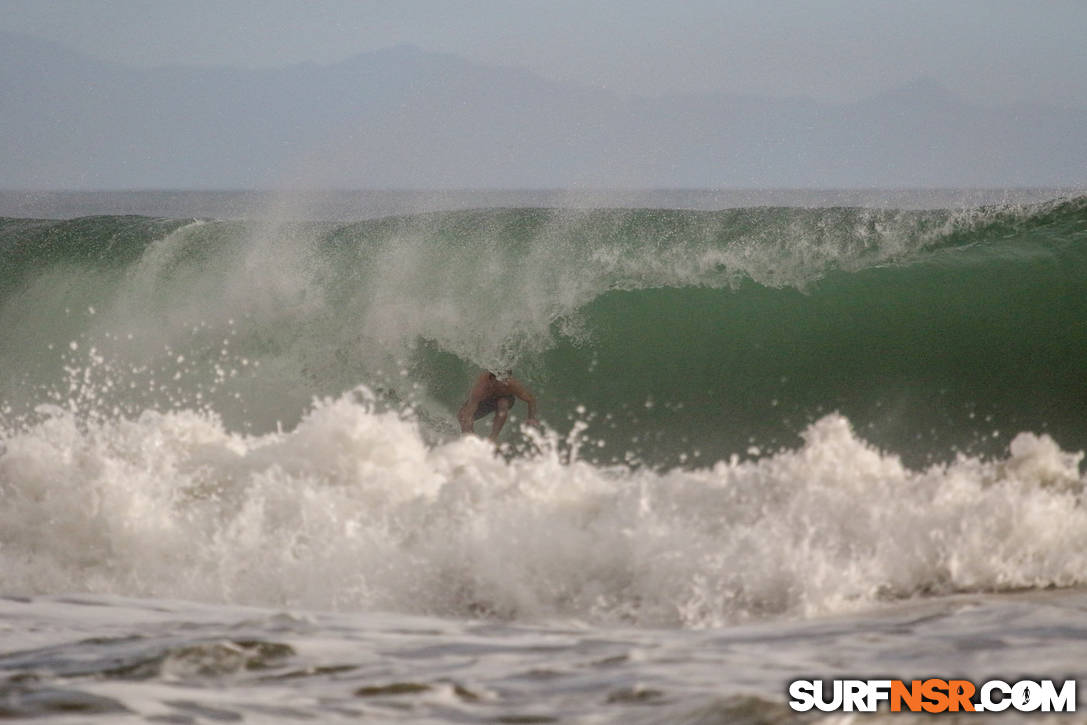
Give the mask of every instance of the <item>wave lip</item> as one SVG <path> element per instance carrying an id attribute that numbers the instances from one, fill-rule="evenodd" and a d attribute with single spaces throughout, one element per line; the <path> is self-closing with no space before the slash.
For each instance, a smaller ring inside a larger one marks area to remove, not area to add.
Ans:
<path id="1" fill-rule="evenodd" d="M 1087 196 L 1037 204 L 957 210 L 750 208 L 711 212 L 641 209 L 499 209 L 433 213 L 342 223 L 201 222 L 124 217 L 0 221 L 0 255 L 8 262 L 0 279 L 0 365 L 12 373 L 0 381 L 0 400 L 21 414 L 46 401 L 66 405 L 71 378 L 96 364 L 81 355 L 89 349 L 116 369 L 110 403 L 132 417 L 144 409 L 211 408 L 235 431 L 261 433 L 297 424 L 310 402 L 366 383 L 392 407 L 415 405 L 432 441 L 457 435 L 450 416 L 462 403 L 466 382 L 480 368 L 515 368 L 545 399 L 552 426 L 569 425 L 581 407 L 597 415 L 592 434 L 606 442 L 596 460 L 623 463 L 628 453 L 655 467 L 710 460 L 746 450 L 797 446 L 804 426 L 837 409 L 875 444 L 898 452 L 914 468 L 963 453 L 999 456 L 1017 430 L 1046 432 L 1069 449 L 1087 445 L 1078 362 L 1087 352 L 1082 318 L 1087 314 Z"/>

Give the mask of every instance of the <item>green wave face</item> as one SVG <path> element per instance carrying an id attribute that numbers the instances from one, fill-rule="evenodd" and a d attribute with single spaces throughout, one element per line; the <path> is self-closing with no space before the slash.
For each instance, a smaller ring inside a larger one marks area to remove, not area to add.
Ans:
<path id="1" fill-rule="evenodd" d="M 720 458 L 794 445 L 805 424 L 834 409 L 846 414 L 864 437 L 917 465 L 962 451 L 993 454 L 1020 430 L 1048 431 L 1065 449 L 1087 445 L 1087 376 L 1087 199 L 1082 197 L 1026 207 L 914 212 L 837 209 L 758 208 L 718 212 L 674 211 L 485 210 L 417 215 L 352 224 L 276 224 L 104 217 L 68 221 L 0 220 L 0 364 L 7 373 L 0 386 L 6 422 L 14 426 L 43 402 L 91 408 L 103 415 L 135 415 L 147 407 L 208 407 L 237 429 L 258 432 L 293 425 L 315 396 L 332 395 L 364 383 L 394 406 L 412 405 L 434 440 L 457 434 L 452 418 L 478 368 L 511 368 L 539 395 L 543 420 L 563 433 L 578 419 L 589 423 L 583 454 L 604 461 L 635 460 L 654 466 L 707 465 Z"/>

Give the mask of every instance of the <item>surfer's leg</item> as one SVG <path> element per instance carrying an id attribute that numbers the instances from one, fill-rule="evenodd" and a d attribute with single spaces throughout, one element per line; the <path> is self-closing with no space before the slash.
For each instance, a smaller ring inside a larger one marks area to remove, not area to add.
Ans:
<path id="1" fill-rule="evenodd" d="M 508 417 L 508 413 L 514 402 L 514 397 L 503 397 L 498 399 L 495 404 L 495 410 L 490 439 L 492 442 L 496 442 L 499 434 Z"/>
<path id="2" fill-rule="evenodd" d="M 474 432 L 474 423 L 478 418 L 477 412 L 478 406 L 478 401 L 469 398 L 464 404 L 458 412 L 457 419 L 460 424 L 462 433 L 470 433 Z"/>

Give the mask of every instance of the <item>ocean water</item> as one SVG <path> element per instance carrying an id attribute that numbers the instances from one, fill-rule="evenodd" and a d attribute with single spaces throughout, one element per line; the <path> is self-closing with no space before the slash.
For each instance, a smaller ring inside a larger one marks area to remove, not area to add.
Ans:
<path id="1" fill-rule="evenodd" d="M 394 194 L 352 219 L 302 198 L 249 199 L 245 211 L 207 219 L 196 212 L 237 197 L 149 195 L 35 199 L 51 213 L 0 218 L 0 716 L 173 722 L 317 720 L 560 722 L 789 722 L 788 681 L 833 676 L 1083 679 L 1087 566 L 1083 452 L 1087 439 L 1087 197 L 1077 193 L 966 194 L 888 199 L 875 192 L 851 206 L 836 196 L 784 205 L 769 191 L 709 210 L 710 194 L 691 193 L 547 206 L 454 198 L 448 208 L 383 215 Z M 544 431 L 521 430 L 519 403 L 498 447 L 461 435 L 453 417 L 475 373 L 508 367 L 538 395 Z M 126 205 L 143 214 L 81 216 L 97 203 L 107 212 Z M 151 217 L 147 204 L 168 204 L 171 214 Z"/>

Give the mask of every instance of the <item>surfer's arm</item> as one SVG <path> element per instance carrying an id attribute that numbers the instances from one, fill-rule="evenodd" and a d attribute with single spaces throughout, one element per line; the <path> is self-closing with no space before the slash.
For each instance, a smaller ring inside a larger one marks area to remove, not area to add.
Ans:
<path id="1" fill-rule="evenodd" d="M 533 394 L 523 385 L 519 381 L 510 380 L 510 389 L 516 397 L 524 401 L 528 407 L 528 414 L 526 423 L 533 425 L 539 425 L 536 415 L 536 400 Z"/>

